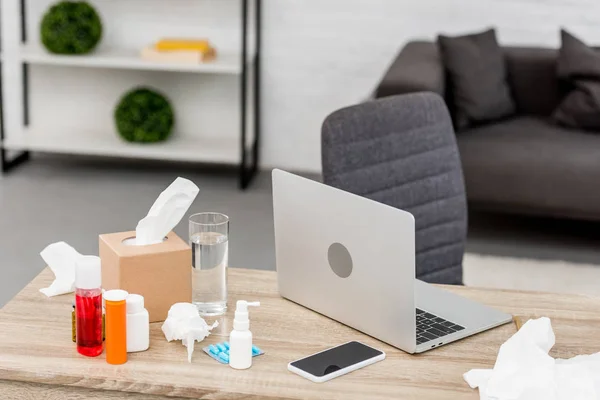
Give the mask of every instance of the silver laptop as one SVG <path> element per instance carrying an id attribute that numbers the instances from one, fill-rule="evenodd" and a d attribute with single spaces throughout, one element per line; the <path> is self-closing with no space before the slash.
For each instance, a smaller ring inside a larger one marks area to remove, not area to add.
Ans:
<path id="1" fill-rule="evenodd" d="M 415 279 L 415 222 L 412 214 L 320 183 L 279 170 L 273 170 L 273 198 L 277 269 L 279 292 L 284 297 L 363 332 L 409 353 L 420 353 L 512 321 L 512 316 Z"/>

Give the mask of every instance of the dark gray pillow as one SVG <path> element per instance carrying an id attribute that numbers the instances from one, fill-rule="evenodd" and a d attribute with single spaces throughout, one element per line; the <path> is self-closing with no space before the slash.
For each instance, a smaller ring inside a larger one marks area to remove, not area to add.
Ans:
<path id="1" fill-rule="evenodd" d="M 478 123 L 500 119 L 514 114 L 516 108 L 509 89 L 504 54 L 496 39 L 495 29 L 491 29 L 481 33 L 458 37 L 439 36 L 438 41 L 444 65 L 447 71 L 454 109 L 455 122 L 457 129 L 463 129 Z"/>
<path id="2" fill-rule="evenodd" d="M 564 30 L 561 30 L 562 45 L 558 56 L 558 75 L 571 87 L 569 92 L 554 112 L 553 119 L 561 125 L 572 128 L 596 131 L 600 130 L 600 52 L 588 46 L 583 42 Z"/>

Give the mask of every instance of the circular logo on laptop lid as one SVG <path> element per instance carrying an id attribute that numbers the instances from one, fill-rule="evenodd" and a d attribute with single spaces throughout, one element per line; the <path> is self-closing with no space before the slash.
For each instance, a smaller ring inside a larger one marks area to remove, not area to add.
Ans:
<path id="1" fill-rule="evenodd" d="M 330 245 L 328 251 L 328 261 L 331 268 L 334 273 L 338 276 L 342 278 L 346 278 L 350 276 L 352 272 L 353 266 L 352 258 L 349 252 L 345 246 L 337 242 Z"/>

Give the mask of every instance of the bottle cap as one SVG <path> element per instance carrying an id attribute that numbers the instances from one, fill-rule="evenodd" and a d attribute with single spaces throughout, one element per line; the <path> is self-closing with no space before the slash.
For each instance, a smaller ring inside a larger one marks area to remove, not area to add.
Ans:
<path id="1" fill-rule="evenodd" d="M 129 295 L 127 291 L 118 289 L 112 289 L 114 290 L 109 290 L 104 292 L 103 295 L 103 299 L 107 302 L 117 302 L 126 301 L 127 296 Z"/>
<path id="2" fill-rule="evenodd" d="M 236 308 L 233 326 L 235 330 L 240 330 L 244 331 L 249 329 L 249 319 L 248 306 L 260 306 L 260 302 L 248 302 L 244 300 L 238 300 L 236 304 Z"/>
<path id="3" fill-rule="evenodd" d="M 129 294 L 126 299 L 126 308 L 127 314 L 132 314 L 142 312 L 144 309 L 144 297 L 140 295 L 136 294 Z"/>
<path id="4" fill-rule="evenodd" d="M 97 289 L 101 288 L 101 261 L 99 257 L 95 256 L 82 256 L 76 258 L 75 279 L 75 287 L 81 289 Z"/>

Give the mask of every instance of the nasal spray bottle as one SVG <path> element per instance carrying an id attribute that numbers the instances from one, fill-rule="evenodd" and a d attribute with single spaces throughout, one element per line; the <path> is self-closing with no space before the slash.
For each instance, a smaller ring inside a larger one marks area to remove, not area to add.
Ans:
<path id="1" fill-rule="evenodd" d="M 235 369 L 247 369 L 251 367 L 252 363 L 252 334 L 249 329 L 249 321 L 248 306 L 260 306 L 260 302 L 248 302 L 244 300 L 238 300 L 236 304 L 235 318 L 233 324 L 233 329 L 230 334 L 229 343 L 230 344 L 229 365 Z"/>

